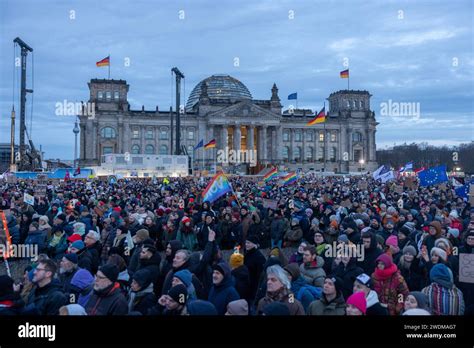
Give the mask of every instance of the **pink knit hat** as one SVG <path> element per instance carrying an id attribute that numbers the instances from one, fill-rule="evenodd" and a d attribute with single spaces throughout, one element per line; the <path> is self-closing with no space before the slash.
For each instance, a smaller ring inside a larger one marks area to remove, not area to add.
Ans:
<path id="1" fill-rule="evenodd" d="M 394 247 L 398 246 L 398 240 L 397 236 L 393 235 L 392 235 L 390 236 L 386 239 L 385 245 L 386 244 L 388 246 L 394 246 Z"/>
<path id="2" fill-rule="evenodd" d="M 382 253 L 376 260 L 376 265 L 378 262 L 382 262 L 385 266 L 385 268 L 392 266 L 393 262 L 392 257 L 385 253 Z"/>
<path id="3" fill-rule="evenodd" d="M 367 307 L 367 303 L 364 292 L 357 292 L 353 294 L 347 299 L 347 305 L 352 305 L 358 309 L 365 315 L 366 313 Z"/>

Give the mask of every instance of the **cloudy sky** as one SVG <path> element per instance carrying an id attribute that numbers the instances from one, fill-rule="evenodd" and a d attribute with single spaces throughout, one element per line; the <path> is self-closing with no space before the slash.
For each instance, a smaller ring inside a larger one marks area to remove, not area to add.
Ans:
<path id="1" fill-rule="evenodd" d="M 133 109 L 145 108 L 153 111 L 157 105 L 163 110 L 169 108 L 171 102 L 170 69 L 176 65 L 186 76 L 186 97 L 199 81 L 213 74 L 229 74 L 242 81 L 249 89 L 255 99 L 269 99 L 272 83 L 277 84 L 283 105 L 289 107 L 288 94 L 298 92 L 298 106 L 319 110 L 330 93 L 347 87 L 347 80 L 339 78 L 339 72 L 349 63 L 351 88 L 369 91 L 373 95 L 371 105 L 378 121 L 377 148 L 383 148 L 405 142 L 426 142 L 438 145 L 466 142 L 474 139 L 474 104 L 473 5 L 472 0 L 442 1 L 340 1 L 228 0 L 150 1 L 106 1 L 0 0 L 0 142 L 9 142 L 9 117 L 13 99 L 18 109 L 18 90 L 13 96 L 14 53 L 12 40 L 18 36 L 34 48 L 34 92 L 32 136 L 36 146 L 42 145 L 47 158 L 72 159 L 74 144 L 73 127 L 75 118 L 55 115 L 55 104 L 65 100 L 75 102 L 88 99 L 87 82 L 92 78 L 107 78 L 107 68 L 96 68 L 95 62 L 111 54 L 111 78 L 127 80 L 130 85 L 129 100 Z M 381 103 L 419 103 L 420 115 L 394 116 L 381 114 Z M 29 98 L 27 120 L 30 127 L 31 98 Z M 28 85 L 31 89 L 32 78 L 29 74 Z"/>

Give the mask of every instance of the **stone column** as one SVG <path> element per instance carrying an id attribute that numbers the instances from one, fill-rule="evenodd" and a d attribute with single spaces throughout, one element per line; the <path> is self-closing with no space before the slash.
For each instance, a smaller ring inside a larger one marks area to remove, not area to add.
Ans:
<path id="1" fill-rule="evenodd" d="M 367 129 L 366 128 L 365 135 L 364 144 L 365 149 L 363 157 L 366 163 L 369 161 L 371 155 L 370 146 L 370 131 Z"/>
<path id="2" fill-rule="evenodd" d="M 207 149 L 209 150 L 205 150 L 205 157 L 207 158 L 208 162 L 213 163 L 214 161 L 214 155 L 215 149 Z M 213 125 L 209 125 L 208 128 L 208 138 L 207 142 L 211 141 L 211 140 L 215 139 L 214 128 L 214 126 Z M 206 142 L 205 143 L 206 145 Z"/>
<path id="3" fill-rule="evenodd" d="M 263 161 L 263 164 L 266 164 L 268 162 L 267 149 L 267 126 L 262 126 L 261 131 L 261 135 L 260 139 L 261 143 L 261 157 Z"/>
<path id="4" fill-rule="evenodd" d="M 349 162 L 352 161 L 353 161 L 353 155 L 352 138 L 352 129 L 350 128 L 348 128 L 347 131 L 348 148 L 349 158 Z"/>
<path id="5" fill-rule="evenodd" d="M 282 151 L 281 149 L 283 144 L 282 139 L 282 135 L 283 129 L 282 131 L 282 126 L 277 126 L 276 129 L 276 142 L 275 146 L 276 150 L 276 161 L 279 163 L 281 163 L 282 159 Z"/>
<path id="6" fill-rule="evenodd" d="M 80 123 L 80 159 L 85 160 L 86 158 L 86 138 L 87 140 L 86 131 L 86 127 L 84 123 Z"/>
<path id="7" fill-rule="evenodd" d="M 372 132 L 372 160 L 375 161 L 376 161 L 376 132 L 375 128 Z"/>
<path id="8" fill-rule="evenodd" d="M 144 154 L 145 152 L 145 126 L 141 125 L 139 129 L 140 129 L 140 154 Z"/>
<path id="9" fill-rule="evenodd" d="M 305 129 L 302 129 L 301 131 L 303 143 L 302 141 L 302 155 L 301 162 L 303 163 L 306 159 L 306 138 Z"/>
<path id="10" fill-rule="evenodd" d="M 234 126 L 234 142 L 233 147 L 234 145 L 234 150 L 237 151 L 241 150 L 241 131 L 240 124 Z"/>
<path id="11" fill-rule="evenodd" d="M 249 125 L 248 127 L 247 125 L 247 149 L 250 150 L 254 150 L 254 127 L 253 125 Z"/>
<path id="12" fill-rule="evenodd" d="M 97 152 L 97 148 L 99 141 L 98 137 L 100 134 L 99 126 L 97 121 L 93 121 L 92 123 L 92 127 L 91 131 L 93 139 L 92 140 L 92 148 L 91 159 L 95 160 L 99 160 L 99 164 L 100 163 L 100 159 Z"/>
<path id="13" fill-rule="evenodd" d="M 227 125 L 223 125 L 222 127 L 222 131 L 221 136 L 222 136 L 221 143 L 221 147 L 224 151 L 228 144 L 228 132 Z"/>
<path id="14" fill-rule="evenodd" d="M 118 153 L 122 154 L 124 153 L 123 148 L 124 137 L 123 130 L 123 122 L 119 122 L 118 125 L 118 130 L 117 145 L 117 149 Z"/>

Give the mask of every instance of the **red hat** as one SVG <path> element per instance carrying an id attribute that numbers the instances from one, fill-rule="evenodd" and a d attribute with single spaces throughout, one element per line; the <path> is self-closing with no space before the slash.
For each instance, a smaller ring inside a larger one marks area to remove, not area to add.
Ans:
<path id="1" fill-rule="evenodd" d="M 119 213 L 121 212 L 121 210 L 120 206 L 117 206 L 113 208 L 113 211 L 115 211 Z"/>
<path id="2" fill-rule="evenodd" d="M 171 213 L 171 209 L 170 208 L 166 208 L 165 211 L 166 214 L 170 214 Z"/>
<path id="3" fill-rule="evenodd" d="M 347 299 L 347 305 L 352 305 L 358 309 L 364 314 L 366 314 L 367 307 L 367 303 L 364 292 L 357 292 L 353 294 Z"/>
<path id="4" fill-rule="evenodd" d="M 164 214 L 164 210 L 161 208 L 160 208 L 156 210 L 157 215 L 159 216 L 163 216 Z"/>
<path id="5" fill-rule="evenodd" d="M 194 203 L 194 198 L 189 198 L 189 203 Z"/>
<path id="6" fill-rule="evenodd" d="M 183 224 L 185 224 L 189 222 L 191 222 L 191 220 L 188 216 L 184 216 L 181 221 L 182 221 Z"/>
<path id="7" fill-rule="evenodd" d="M 383 253 L 385 254 L 381 254 L 376 260 L 376 263 L 381 262 L 385 265 L 385 268 L 392 266 L 393 262 L 392 257 L 387 254 Z"/>
<path id="8" fill-rule="evenodd" d="M 82 239 L 81 235 L 75 233 L 73 234 L 67 238 L 67 242 L 68 241 L 71 243 L 76 242 L 74 241 L 82 240 Z"/>

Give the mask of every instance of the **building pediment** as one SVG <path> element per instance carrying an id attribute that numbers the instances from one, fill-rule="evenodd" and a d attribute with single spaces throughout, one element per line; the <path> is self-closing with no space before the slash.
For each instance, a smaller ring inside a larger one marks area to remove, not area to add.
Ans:
<path id="1" fill-rule="evenodd" d="M 233 105 L 212 112 L 206 115 L 206 117 L 210 122 L 215 121 L 246 119 L 250 121 L 273 121 L 280 122 L 281 116 L 271 111 L 254 104 L 250 101 L 244 100 L 246 101 L 241 101 Z"/>

